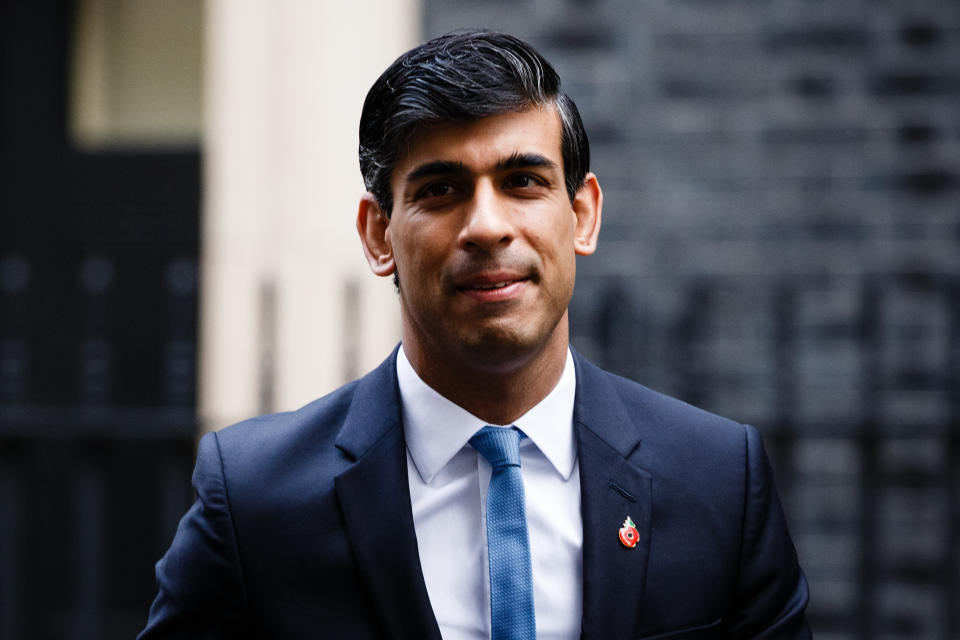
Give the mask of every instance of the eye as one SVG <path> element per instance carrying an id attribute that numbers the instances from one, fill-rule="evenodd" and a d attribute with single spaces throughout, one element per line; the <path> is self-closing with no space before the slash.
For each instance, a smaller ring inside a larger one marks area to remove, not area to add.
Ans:
<path id="1" fill-rule="evenodd" d="M 504 182 L 505 188 L 510 188 L 523 189 L 538 186 L 543 186 L 543 181 L 535 176 L 530 174 L 522 173 L 510 175 Z"/>
<path id="2" fill-rule="evenodd" d="M 448 182 L 438 182 L 429 183 L 420 189 L 417 193 L 417 198 L 421 199 L 426 198 L 438 198 L 451 195 L 455 192 L 454 185 Z"/>

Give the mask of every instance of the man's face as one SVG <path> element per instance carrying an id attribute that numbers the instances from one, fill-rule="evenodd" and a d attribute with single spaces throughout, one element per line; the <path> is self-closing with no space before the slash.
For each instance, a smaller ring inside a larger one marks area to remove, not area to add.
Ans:
<path id="1" fill-rule="evenodd" d="M 590 195 L 579 194 L 572 205 L 564 186 L 560 120 L 554 108 L 546 107 L 497 115 L 462 124 L 448 123 L 427 129 L 415 137 L 393 171 L 391 185 L 394 201 L 392 215 L 385 228 L 383 243 L 399 276 L 405 348 L 418 348 L 425 357 L 451 357 L 468 366 L 495 369 L 518 365 L 549 343 L 561 337 L 565 349 L 567 334 L 566 310 L 575 284 L 575 253 L 591 253 L 595 245 L 599 214 L 599 189 L 593 176 L 588 176 Z M 593 196 L 593 214 L 588 200 Z"/>

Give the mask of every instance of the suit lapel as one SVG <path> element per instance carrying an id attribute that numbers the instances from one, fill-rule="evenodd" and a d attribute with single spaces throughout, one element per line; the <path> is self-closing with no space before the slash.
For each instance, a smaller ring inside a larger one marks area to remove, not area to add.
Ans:
<path id="1" fill-rule="evenodd" d="M 609 376 L 576 354 L 577 386 L 574 420 L 577 437 L 581 485 L 583 529 L 583 605 L 582 638 L 631 637 L 636 627 L 645 586 L 647 563 L 650 551 L 652 478 L 650 474 L 631 463 L 628 458 L 639 448 L 640 442 L 634 423 L 619 397 L 604 377 Z M 629 549 L 620 542 L 619 531 L 628 516 L 634 521 L 639 536 L 635 547 Z"/>
<path id="2" fill-rule="evenodd" d="M 647 561 L 650 552 L 652 476 L 628 460 L 641 444 L 634 421 L 602 371 L 574 352 L 578 378 L 574 415 L 581 483 L 583 530 L 583 638 L 631 637 L 636 627 L 645 585 Z M 359 383 L 336 445 L 356 462 L 334 482 L 357 563 L 390 637 L 441 639 L 423 579 L 410 502 L 405 446 L 399 396 L 395 372 L 395 354 Z M 636 547 L 629 549 L 621 544 L 617 533 L 628 515 L 634 521 L 639 535 Z"/>
<path id="3" fill-rule="evenodd" d="M 347 531 L 358 565 L 391 638 L 440 638 L 440 632 L 429 601 L 421 568 L 410 502 L 405 446 L 395 368 L 396 352 L 376 370 L 358 382 L 358 386 L 336 445 L 356 462 L 334 480 Z"/>

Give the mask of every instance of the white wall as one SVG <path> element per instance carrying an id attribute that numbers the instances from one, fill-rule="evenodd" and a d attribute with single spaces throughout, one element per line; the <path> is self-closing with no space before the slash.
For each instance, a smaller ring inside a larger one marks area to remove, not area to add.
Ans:
<path id="1" fill-rule="evenodd" d="M 357 163 L 357 130 L 362 101 L 370 85 L 395 57 L 419 41 L 420 8 L 415 0 L 328 2 L 300 0 L 206 0 L 204 199 L 202 238 L 199 412 L 204 429 L 215 429 L 261 412 L 296 408 L 377 365 L 399 338 L 398 304 L 391 283 L 368 272 L 353 222 L 363 187 Z"/>

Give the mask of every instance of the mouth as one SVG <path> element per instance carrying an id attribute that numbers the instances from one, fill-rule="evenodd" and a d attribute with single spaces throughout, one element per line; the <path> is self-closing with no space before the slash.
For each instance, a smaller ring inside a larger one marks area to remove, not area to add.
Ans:
<path id="1" fill-rule="evenodd" d="M 529 277 L 517 274 L 491 273 L 487 274 L 479 274 L 465 279 L 456 285 L 458 292 L 480 302 L 497 302 L 509 300 L 521 294 L 529 281 Z"/>
<path id="2" fill-rule="evenodd" d="M 518 280 L 506 280 L 494 283 L 487 283 L 468 285 L 466 288 L 474 290 L 490 290 L 499 289 L 511 285 Z"/>

